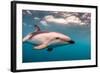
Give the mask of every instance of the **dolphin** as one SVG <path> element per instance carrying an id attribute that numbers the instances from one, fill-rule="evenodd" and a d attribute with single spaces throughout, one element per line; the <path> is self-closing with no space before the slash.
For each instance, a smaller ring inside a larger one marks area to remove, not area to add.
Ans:
<path id="1" fill-rule="evenodd" d="M 25 41 L 28 42 L 32 43 L 32 44 L 36 46 L 32 48 L 39 50 L 43 49 L 48 48 L 47 51 L 51 51 L 54 49 L 52 48 L 58 47 L 69 44 L 74 44 L 75 42 L 68 36 L 58 32 L 54 32 L 40 31 L 42 30 L 38 27 L 40 26 L 35 25 L 36 30 L 34 32 L 30 33 L 23 38 L 22 41 L 25 42 Z"/>

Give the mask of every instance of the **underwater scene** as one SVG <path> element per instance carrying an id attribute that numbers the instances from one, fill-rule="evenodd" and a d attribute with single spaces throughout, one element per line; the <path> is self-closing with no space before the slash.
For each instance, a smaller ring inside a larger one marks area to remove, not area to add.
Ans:
<path id="1" fill-rule="evenodd" d="M 90 32 L 91 26 L 91 13 L 84 12 L 84 13 L 77 12 L 53 11 L 48 11 L 30 10 L 22 10 L 22 37 L 23 41 L 21 42 L 23 43 L 22 48 L 22 61 L 23 63 L 40 62 L 44 62 L 61 61 L 65 61 L 82 60 L 87 60 L 91 59 L 91 30 Z"/>

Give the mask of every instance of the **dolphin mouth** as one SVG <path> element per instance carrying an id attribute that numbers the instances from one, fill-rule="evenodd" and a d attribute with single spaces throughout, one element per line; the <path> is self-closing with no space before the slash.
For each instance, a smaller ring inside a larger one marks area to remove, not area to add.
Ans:
<path id="1" fill-rule="evenodd" d="M 69 41 L 68 42 L 68 43 L 73 44 L 76 42 L 72 40 L 71 40 Z"/>

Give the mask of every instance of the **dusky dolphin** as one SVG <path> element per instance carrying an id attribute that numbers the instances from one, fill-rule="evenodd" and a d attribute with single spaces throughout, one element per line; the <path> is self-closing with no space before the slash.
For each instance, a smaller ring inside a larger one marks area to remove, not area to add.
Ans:
<path id="1" fill-rule="evenodd" d="M 46 50 L 51 51 L 54 49 L 52 48 L 63 46 L 61 45 L 74 44 L 75 43 L 70 37 L 61 33 L 57 32 L 53 32 L 41 31 L 39 27 L 40 26 L 35 25 L 36 30 L 35 31 L 35 32 L 30 33 L 24 37 L 22 41 L 24 42 L 27 41 L 31 41 L 32 43 L 33 44 L 37 46 L 33 47 L 35 49 L 39 49 L 37 50 L 42 49 L 49 48 Z"/>

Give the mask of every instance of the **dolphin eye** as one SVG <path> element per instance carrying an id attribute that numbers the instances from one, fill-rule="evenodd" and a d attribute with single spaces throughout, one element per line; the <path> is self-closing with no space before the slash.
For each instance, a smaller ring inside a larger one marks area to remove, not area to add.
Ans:
<path id="1" fill-rule="evenodd" d="M 56 37 L 56 39 L 59 39 L 59 37 Z"/>

